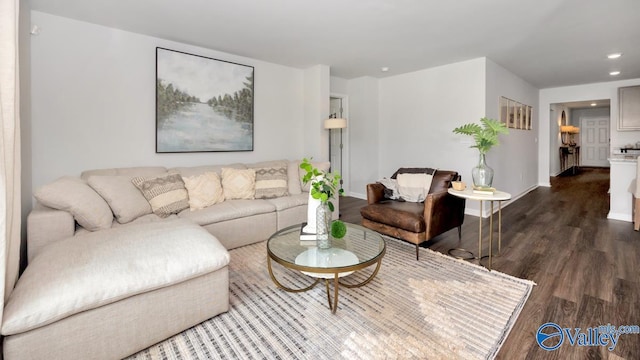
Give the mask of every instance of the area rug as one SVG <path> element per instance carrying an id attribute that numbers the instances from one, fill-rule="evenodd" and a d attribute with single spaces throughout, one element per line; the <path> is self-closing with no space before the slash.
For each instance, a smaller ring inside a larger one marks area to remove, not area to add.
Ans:
<path id="1" fill-rule="evenodd" d="M 266 242 L 231 250 L 230 277 L 230 310 L 134 355 L 129 359 L 494 359 L 515 322 L 535 283 L 494 271 L 421 248 L 419 261 L 415 260 L 415 246 L 393 239 L 386 239 L 387 251 L 378 274 L 372 282 L 360 288 L 340 288 L 338 309 L 335 315 L 329 311 L 325 289 L 322 283 L 306 293 L 289 293 L 277 288 L 268 275 L 266 259 Z M 308 277 L 274 264 L 276 276 L 290 286 L 306 286 L 311 282 Z M 356 283 L 371 273 L 374 267 L 351 275 L 344 280 Z"/>

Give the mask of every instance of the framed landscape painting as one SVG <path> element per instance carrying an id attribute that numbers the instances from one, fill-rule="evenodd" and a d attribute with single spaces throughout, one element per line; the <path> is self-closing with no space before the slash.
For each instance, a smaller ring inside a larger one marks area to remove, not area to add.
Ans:
<path id="1" fill-rule="evenodd" d="M 253 115 L 254 103 L 254 71 L 253 67 L 157 47 L 156 52 L 156 153 L 231 151 L 253 151 L 254 135 L 254 119 Z"/>

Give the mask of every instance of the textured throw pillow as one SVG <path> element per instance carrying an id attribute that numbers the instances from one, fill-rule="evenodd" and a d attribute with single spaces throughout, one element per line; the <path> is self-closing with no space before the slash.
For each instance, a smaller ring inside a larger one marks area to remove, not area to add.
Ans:
<path id="1" fill-rule="evenodd" d="M 222 184 L 225 200 L 240 199 L 255 199 L 255 184 L 256 174 L 255 169 L 242 169 L 222 168 Z"/>
<path id="2" fill-rule="evenodd" d="M 153 213 L 161 217 L 166 217 L 174 213 L 177 213 L 189 207 L 188 198 L 188 194 L 181 176 L 178 174 L 172 174 L 164 176 L 150 178 L 140 177 L 136 177 L 131 180 L 134 185 L 140 190 L 151 206 Z"/>
<path id="3" fill-rule="evenodd" d="M 71 213 L 77 223 L 89 231 L 93 231 L 110 228 L 113 221 L 113 214 L 104 199 L 83 181 L 79 178 L 71 177 L 62 177 L 51 183 L 41 187 L 35 191 L 34 196 L 39 202 L 46 206 Z"/>
<path id="4" fill-rule="evenodd" d="M 136 187 L 131 182 L 131 176 L 97 176 L 93 175 L 88 177 L 87 182 L 109 205 L 115 216 L 118 223 L 125 224 L 145 215 L 151 214 L 152 210 L 149 203 Z"/>
<path id="5" fill-rule="evenodd" d="M 410 202 L 420 202 L 424 201 L 429 190 L 433 176 L 422 173 L 402 173 L 397 175 L 398 190 L 401 199 Z"/>
<path id="6" fill-rule="evenodd" d="M 203 174 L 198 176 L 182 177 L 183 180 L 188 193 L 189 201 L 189 206 L 191 211 L 200 210 L 220 202 L 224 201 L 224 196 L 219 174 L 213 172 L 206 172 Z"/>
<path id="7" fill-rule="evenodd" d="M 288 195 L 288 173 L 287 164 L 285 163 L 280 166 L 255 168 L 255 198 L 262 199 L 266 199 L 280 197 Z"/>

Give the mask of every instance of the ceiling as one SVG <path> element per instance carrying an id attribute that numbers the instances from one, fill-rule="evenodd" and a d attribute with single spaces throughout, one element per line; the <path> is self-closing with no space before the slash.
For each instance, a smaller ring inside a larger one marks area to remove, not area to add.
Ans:
<path id="1" fill-rule="evenodd" d="M 349 79 L 363 76 L 384 77 L 486 56 L 538 88 L 545 88 L 635 78 L 640 78 L 640 0 L 457 0 L 453 1 L 431 0 L 207 0 L 30 0 L 31 9 L 52 14 L 293 67 L 304 68 L 319 64 L 329 65 L 333 76 Z M 615 61 L 607 59 L 606 54 L 621 51 L 623 56 Z M 611 70 L 621 70 L 621 75 L 614 77 L 608 75 Z M 389 67 L 389 72 L 382 72 L 381 67 Z"/>

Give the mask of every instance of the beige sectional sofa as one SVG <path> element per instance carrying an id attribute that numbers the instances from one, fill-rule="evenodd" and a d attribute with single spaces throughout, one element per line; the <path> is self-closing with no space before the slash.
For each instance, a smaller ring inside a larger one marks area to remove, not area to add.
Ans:
<path id="1" fill-rule="evenodd" d="M 227 250 L 265 240 L 277 230 L 307 220 L 308 187 L 301 183 L 300 161 L 281 160 L 260 163 L 171 168 L 157 167 L 118 168 L 85 171 L 78 177 L 64 177 L 36 191 L 38 202 L 28 218 L 28 265 L 5 306 L 1 331 L 4 336 L 4 359 L 72 358 L 117 359 L 132 354 L 209 318 L 228 310 L 228 265 L 230 258 Z M 196 210 L 188 208 L 167 216 L 179 201 L 172 198 L 188 190 L 173 189 L 146 200 L 144 189 L 135 188 L 133 179 L 175 178 L 175 174 L 191 179 L 202 174 L 220 176 L 224 169 L 251 169 L 267 175 L 262 182 L 256 176 L 254 194 L 268 194 L 260 199 L 230 199 Z M 316 163 L 317 168 L 328 169 L 329 163 Z M 157 201 L 172 203 L 160 208 Z M 276 181 L 269 174 L 280 176 Z"/>

